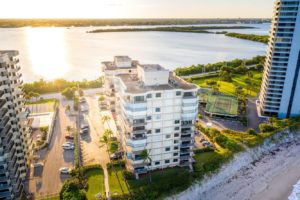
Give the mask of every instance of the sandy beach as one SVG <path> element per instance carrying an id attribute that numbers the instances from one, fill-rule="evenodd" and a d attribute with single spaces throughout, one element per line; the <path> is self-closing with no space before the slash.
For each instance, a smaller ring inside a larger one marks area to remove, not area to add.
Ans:
<path id="1" fill-rule="evenodd" d="M 175 197 L 172 199 L 192 200 L 196 199 L 205 200 L 287 200 L 289 195 L 292 193 L 293 187 L 300 179 L 300 142 L 296 141 L 284 143 L 273 147 L 271 151 L 264 152 L 259 159 L 254 159 L 251 163 L 247 163 L 245 160 L 249 159 L 246 154 L 242 155 L 230 164 L 222 169 L 220 172 L 206 181 L 201 185 L 195 186 Z M 238 162 L 245 162 L 236 168 L 234 167 L 240 163 Z"/>

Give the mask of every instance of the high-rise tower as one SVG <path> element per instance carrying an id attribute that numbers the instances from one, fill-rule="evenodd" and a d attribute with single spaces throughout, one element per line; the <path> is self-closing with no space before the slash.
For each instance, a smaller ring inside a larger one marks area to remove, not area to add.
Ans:
<path id="1" fill-rule="evenodd" d="M 27 170 L 27 162 L 30 151 L 29 128 L 27 122 L 27 117 L 28 113 L 24 107 L 24 100 L 22 94 L 21 86 L 22 82 L 19 78 L 23 75 L 19 72 L 20 68 L 18 64 L 19 61 L 17 57 L 18 53 L 17 51 L 0 51 L 0 199 L 10 200 L 11 199 L 18 199 L 22 192 Z"/>
<path id="2" fill-rule="evenodd" d="M 271 31 L 268 51 L 266 60 L 262 86 L 260 96 L 260 111 L 262 115 L 271 116 L 276 116 L 280 118 L 286 118 L 300 115 L 300 77 L 299 73 L 300 69 L 300 15 L 299 8 L 300 0 L 277 0 L 275 3 L 275 8 Z"/>

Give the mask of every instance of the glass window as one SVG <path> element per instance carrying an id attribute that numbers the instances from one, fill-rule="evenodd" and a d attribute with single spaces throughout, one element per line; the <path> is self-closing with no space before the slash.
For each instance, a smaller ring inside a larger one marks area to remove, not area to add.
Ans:
<path id="1" fill-rule="evenodd" d="M 173 159 L 173 162 L 178 162 L 178 159 Z"/>
<path id="2" fill-rule="evenodd" d="M 152 94 L 147 94 L 147 99 L 152 98 Z"/>
<path id="3" fill-rule="evenodd" d="M 171 138 L 171 135 L 166 135 L 166 139 L 167 139 Z"/>
<path id="4" fill-rule="evenodd" d="M 161 93 L 156 93 L 156 98 L 160 98 L 161 97 Z"/>
<path id="5" fill-rule="evenodd" d="M 174 144 L 176 144 L 180 142 L 178 140 L 174 140 Z"/>
<path id="6" fill-rule="evenodd" d="M 160 112 L 160 108 L 155 108 L 156 113 L 157 112 Z"/>
<path id="7" fill-rule="evenodd" d="M 173 123 L 178 124 L 180 123 L 180 120 L 174 120 L 176 121 Z"/>
<path id="8" fill-rule="evenodd" d="M 174 136 L 175 137 L 179 137 L 179 133 L 175 133 Z"/>
<path id="9" fill-rule="evenodd" d="M 165 150 L 166 151 L 170 151 L 170 147 L 166 147 Z"/>
<path id="10" fill-rule="evenodd" d="M 175 127 L 174 130 L 180 130 L 180 127 Z"/>
<path id="11" fill-rule="evenodd" d="M 165 160 L 165 164 L 166 164 L 170 163 L 170 160 Z"/>
<path id="12" fill-rule="evenodd" d="M 147 116 L 147 119 L 148 121 L 152 119 L 152 117 L 151 116 Z"/>
<path id="13" fill-rule="evenodd" d="M 155 133 L 160 133 L 160 129 L 155 129 Z"/>
<path id="14" fill-rule="evenodd" d="M 154 165 L 160 165 L 160 162 L 158 161 L 154 163 L 156 164 Z"/>
<path id="15" fill-rule="evenodd" d="M 181 96 L 181 91 L 176 91 L 176 96 Z"/>
<path id="16" fill-rule="evenodd" d="M 178 150 L 179 148 L 180 147 L 176 146 L 175 145 L 174 150 Z"/>
<path id="17" fill-rule="evenodd" d="M 151 134 L 152 132 L 152 130 L 147 130 L 147 134 Z"/>
<path id="18" fill-rule="evenodd" d="M 174 153 L 173 156 L 178 156 L 178 153 Z"/>

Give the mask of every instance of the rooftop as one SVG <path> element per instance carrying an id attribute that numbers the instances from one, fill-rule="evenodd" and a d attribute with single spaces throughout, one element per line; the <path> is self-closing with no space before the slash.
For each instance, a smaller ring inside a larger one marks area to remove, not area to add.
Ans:
<path id="1" fill-rule="evenodd" d="M 116 76 L 116 77 L 120 78 L 127 88 L 127 92 L 132 93 L 143 93 L 149 91 L 158 90 L 156 91 L 163 90 L 170 90 L 177 89 L 190 90 L 197 89 L 198 87 L 183 80 L 178 77 L 171 72 L 170 71 L 169 80 L 169 84 L 161 85 L 149 86 L 145 86 L 143 82 L 139 79 L 137 75 L 129 74 L 121 74 Z M 164 68 L 161 69 L 165 70 Z"/>
<path id="2" fill-rule="evenodd" d="M 141 65 L 138 65 L 146 71 L 169 71 L 167 70 L 161 66 L 157 64 L 145 64 Z"/>

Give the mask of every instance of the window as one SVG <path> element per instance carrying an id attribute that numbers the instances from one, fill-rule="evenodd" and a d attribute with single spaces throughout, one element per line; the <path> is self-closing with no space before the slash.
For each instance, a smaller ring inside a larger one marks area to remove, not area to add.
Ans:
<path id="1" fill-rule="evenodd" d="M 160 162 L 158 161 L 154 163 L 156 164 L 154 165 L 160 165 Z"/>
<path id="2" fill-rule="evenodd" d="M 166 164 L 170 163 L 170 160 L 165 160 L 165 164 Z"/>
<path id="3" fill-rule="evenodd" d="M 174 140 L 174 144 L 176 144 L 180 142 L 178 140 Z"/>
<path id="4" fill-rule="evenodd" d="M 147 116 L 146 120 L 147 118 L 147 122 L 148 121 L 152 119 L 152 117 L 151 116 Z"/>
<path id="5" fill-rule="evenodd" d="M 173 159 L 173 162 L 178 162 L 178 159 Z"/>
<path id="6" fill-rule="evenodd" d="M 135 96 L 134 98 L 134 102 L 144 102 L 145 101 L 144 96 Z"/>
<path id="7" fill-rule="evenodd" d="M 166 135 L 166 139 L 167 139 L 171 138 L 171 135 Z"/>
<path id="8" fill-rule="evenodd" d="M 160 129 L 155 129 L 155 133 L 160 133 Z"/>
<path id="9" fill-rule="evenodd" d="M 175 145 L 174 150 L 178 150 L 179 148 L 180 147 L 176 146 Z"/>
<path id="10" fill-rule="evenodd" d="M 176 96 L 181 96 L 181 91 L 176 91 Z"/>
<path id="11" fill-rule="evenodd" d="M 179 133 L 175 133 L 174 136 L 175 137 L 179 137 Z"/>
<path id="12" fill-rule="evenodd" d="M 160 112 L 160 108 L 155 108 L 155 112 Z"/>
<path id="13" fill-rule="evenodd" d="M 175 120 L 174 122 L 175 124 L 179 124 L 180 122 L 180 120 Z"/>
<path id="14" fill-rule="evenodd" d="M 178 153 L 174 153 L 173 156 L 178 156 Z"/>
<path id="15" fill-rule="evenodd" d="M 166 147 L 165 150 L 166 152 L 170 151 L 170 147 Z"/>
<path id="16" fill-rule="evenodd" d="M 151 134 L 152 132 L 152 130 L 147 130 L 147 134 Z"/>
<path id="17" fill-rule="evenodd" d="M 180 130 L 180 127 L 175 127 L 174 130 L 177 131 L 175 130 Z"/>
<path id="18" fill-rule="evenodd" d="M 161 93 L 156 93 L 156 98 L 160 98 L 161 97 Z"/>
<path id="19" fill-rule="evenodd" d="M 147 94 L 147 99 L 152 98 L 152 94 Z"/>
<path id="20" fill-rule="evenodd" d="M 155 118 L 156 120 L 160 120 L 161 118 L 161 116 L 160 115 L 156 115 Z"/>

